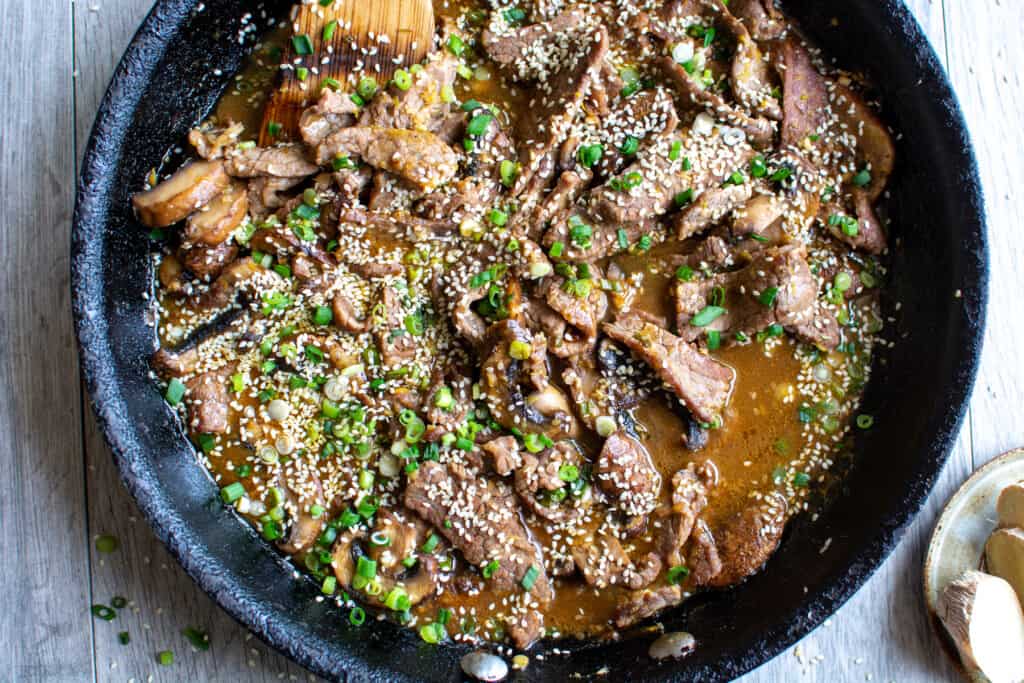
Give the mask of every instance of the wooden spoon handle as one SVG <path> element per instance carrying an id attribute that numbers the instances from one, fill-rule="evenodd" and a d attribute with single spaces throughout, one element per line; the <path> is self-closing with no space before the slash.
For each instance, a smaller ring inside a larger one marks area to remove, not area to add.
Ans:
<path id="1" fill-rule="evenodd" d="M 259 139 L 261 145 L 297 138 L 300 111 L 317 100 L 322 87 L 339 87 L 350 91 L 362 76 L 370 76 L 383 86 L 397 70 L 422 61 L 432 46 L 434 30 L 434 18 L 431 0 L 334 0 L 327 8 L 316 2 L 301 4 L 293 24 L 294 36 L 286 46 L 279 86 L 271 96 L 265 108 Z"/>

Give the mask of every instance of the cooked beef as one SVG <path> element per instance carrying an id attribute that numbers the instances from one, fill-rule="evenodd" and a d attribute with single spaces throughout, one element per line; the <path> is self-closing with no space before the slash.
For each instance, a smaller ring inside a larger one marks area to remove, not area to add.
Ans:
<path id="1" fill-rule="evenodd" d="M 786 203 L 777 196 L 770 194 L 754 194 L 742 207 L 734 210 L 730 230 L 731 235 L 735 237 L 746 237 L 752 235 L 761 235 L 771 226 L 783 216 L 786 210 Z"/>
<path id="2" fill-rule="evenodd" d="M 189 426 L 194 433 L 217 434 L 227 432 L 229 425 L 228 417 L 229 401 L 227 386 L 227 379 L 234 371 L 234 366 L 230 364 L 219 369 L 208 371 L 193 377 L 185 383 L 187 391 L 185 403 L 189 412 Z"/>
<path id="3" fill-rule="evenodd" d="M 324 88 L 316 105 L 307 108 L 302 113 L 299 122 L 299 129 L 303 140 L 309 147 L 316 147 L 330 135 L 338 130 L 354 125 L 359 109 L 348 94 L 328 88 Z"/>
<path id="4" fill-rule="evenodd" d="M 285 178 L 263 177 L 256 177 L 248 181 L 248 198 L 250 214 L 256 218 L 261 219 L 287 203 L 288 198 L 281 195 L 304 181 L 304 177 Z"/>
<path id="5" fill-rule="evenodd" d="M 170 377 L 182 377 L 195 371 L 199 367 L 200 358 L 197 346 L 191 346 L 182 350 L 160 348 L 150 357 L 150 365 L 158 375 L 165 378 Z"/>
<path id="6" fill-rule="evenodd" d="M 488 29 L 483 32 L 481 40 L 484 49 L 490 58 L 517 80 L 524 81 L 532 80 L 547 81 L 557 78 L 556 74 L 565 65 L 580 59 L 587 46 L 583 42 L 585 32 L 593 28 L 584 11 L 576 9 L 562 12 L 550 20 L 511 30 L 506 26 L 499 32 Z M 501 25 L 492 23 L 493 28 Z"/>
<path id="7" fill-rule="evenodd" d="M 437 133 L 445 127 L 452 112 L 452 104 L 445 101 L 443 92 L 454 85 L 459 61 L 455 56 L 447 52 L 439 53 L 420 69 L 413 71 L 410 85 L 405 91 L 393 85 L 383 92 L 377 94 L 365 108 L 359 118 L 358 125 L 363 126 L 429 131 Z"/>
<path id="8" fill-rule="evenodd" d="M 595 465 L 595 478 L 598 485 L 611 499 L 614 505 L 628 515 L 642 515 L 654 510 L 661 487 L 661 477 L 645 447 L 636 439 L 620 431 L 612 434 L 605 442 Z"/>
<path id="9" fill-rule="evenodd" d="M 341 210 L 339 219 L 342 224 L 348 223 L 356 225 L 380 230 L 393 236 L 415 242 L 427 240 L 457 232 L 459 226 L 451 220 L 439 219 L 426 219 L 410 215 L 403 212 L 386 214 L 378 213 L 355 207 L 348 207 Z"/>
<path id="10" fill-rule="evenodd" d="M 314 518 L 309 509 L 314 505 L 323 506 L 324 502 L 322 485 L 314 468 L 309 467 L 301 460 L 296 460 L 288 465 L 289 470 L 301 469 L 303 476 L 299 477 L 294 471 L 287 473 L 282 467 L 274 484 L 284 495 L 284 506 L 289 516 L 289 525 L 288 536 L 279 544 L 285 552 L 295 554 L 311 548 L 324 528 L 326 521 L 326 514 Z M 295 482 L 303 481 L 304 486 L 298 487 Z"/>
<path id="11" fill-rule="evenodd" d="M 336 172 L 333 175 L 337 188 L 337 198 L 340 203 L 340 208 L 352 207 L 358 203 L 373 180 L 374 174 L 372 168 L 365 166 L 357 167 Z"/>
<path id="12" fill-rule="evenodd" d="M 496 590 L 505 592 L 522 591 L 521 582 L 528 572 L 536 577 L 529 592 L 531 599 L 545 606 L 552 597 L 552 590 L 540 550 L 518 517 L 518 505 L 512 490 L 507 485 L 481 477 L 479 473 L 454 463 L 446 465 L 429 461 L 423 463 L 409 481 L 404 496 L 405 505 L 432 525 L 460 551 L 469 563 L 482 567 L 492 561 L 498 561 L 497 569 L 491 574 L 490 584 Z M 541 618 L 537 610 L 527 609 L 524 614 L 513 614 L 507 625 L 517 647 L 525 648 L 542 634 Z"/>
<path id="13" fill-rule="evenodd" d="M 710 423 L 720 420 L 731 393 L 735 372 L 730 368 L 699 352 L 683 340 L 664 329 L 647 321 L 643 317 L 632 313 L 621 317 L 612 323 L 605 323 L 602 328 L 611 338 L 624 344 L 639 357 L 650 365 L 661 379 L 669 385 L 673 391 L 700 421 Z"/>
<path id="14" fill-rule="evenodd" d="M 418 344 L 415 338 L 405 327 L 406 309 L 403 303 L 403 295 L 392 285 L 385 285 L 381 291 L 380 304 L 382 311 L 381 320 L 375 327 L 375 333 L 377 344 L 383 363 L 388 366 L 399 364 L 410 360 L 415 357 Z"/>
<path id="15" fill-rule="evenodd" d="M 208 246 L 204 244 L 200 244 L 182 249 L 179 254 L 180 261 L 183 266 L 200 280 L 207 281 L 217 278 L 229 263 L 233 261 L 238 253 L 238 246 L 229 240 L 213 246 Z"/>
<path id="16" fill-rule="evenodd" d="M 737 42 L 730 71 L 730 83 L 734 99 L 747 110 L 777 121 L 784 117 L 778 100 L 773 96 L 769 64 L 744 24 L 732 15 L 728 10 L 720 14 L 722 21 Z"/>
<path id="17" fill-rule="evenodd" d="M 684 239 L 700 232 L 717 223 L 729 213 L 745 204 L 752 197 L 753 189 L 749 182 L 737 185 L 732 184 L 709 189 L 702 193 L 673 220 L 673 229 L 678 239 Z"/>
<path id="18" fill-rule="evenodd" d="M 560 478 L 561 467 L 569 465 L 578 468 L 583 464 L 577 448 L 567 442 L 563 441 L 538 453 L 519 452 L 520 466 L 514 470 L 514 487 L 522 504 L 539 517 L 554 522 L 562 522 L 578 515 L 579 508 L 560 505 L 550 497 L 551 493 L 563 488 L 567 483 Z M 542 500 L 539 496 L 546 496 L 547 500 Z"/>
<path id="19" fill-rule="evenodd" d="M 676 283 L 677 328 L 679 336 L 688 341 L 695 341 L 711 330 L 718 331 L 724 343 L 731 343 L 739 336 L 748 338 L 776 324 L 791 330 L 803 329 L 801 324 L 813 319 L 820 313 L 817 298 L 818 285 L 807 264 L 805 247 L 793 245 L 785 247 L 771 248 L 759 253 L 747 267 L 735 272 L 716 275 L 707 279 Z M 712 294 L 716 291 L 724 294 L 719 306 L 725 310 L 715 319 L 699 326 L 692 324 L 692 318 L 706 309 L 712 302 Z"/>
<path id="20" fill-rule="evenodd" d="M 827 86 L 823 78 L 812 63 L 810 55 L 796 37 L 790 37 L 782 43 L 780 54 L 781 62 L 781 75 L 783 82 L 783 119 L 781 131 L 781 143 L 785 146 L 798 146 L 811 135 L 820 134 L 825 124 L 829 105 Z"/>
<path id="21" fill-rule="evenodd" d="M 486 443 L 481 446 L 482 450 L 490 456 L 492 466 L 495 472 L 501 476 L 508 476 L 522 466 L 523 460 L 518 441 L 514 436 L 501 436 Z"/>
<path id="22" fill-rule="evenodd" d="M 683 592 L 681 587 L 677 585 L 666 585 L 651 589 L 645 589 L 632 594 L 617 606 L 613 619 L 616 628 L 625 628 L 656 614 L 667 608 L 679 604 L 683 599 Z"/>
<path id="23" fill-rule="evenodd" d="M 198 311 L 206 311 L 225 308 L 234 302 L 240 290 L 249 282 L 257 278 L 263 279 L 272 288 L 284 289 L 284 282 L 280 275 L 255 263 L 254 259 L 247 257 L 243 257 L 233 262 L 225 268 L 210 286 L 208 290 L 199 297 L 194 305 Z"/>
<path id="24" fill-rule="evenodd" d="M 184 166 L 169 178 L 149 190 L 137 193 L 132 198 L 132 203 L 141 222 L 150 227 L 167 227 L 183 219 L 196 210 L 206 205 L 228 187 L 230 180 L 221 161 L 193 161 Z"/>
<path id="25" fill-rule="evenodd" d="M 895 148 L 892 138 L 885 125 L 859 94 L 840 84 L 835 86 L 831 107 L 835 110 L 840 128 L 844 131 L 850 131 L 855 136 L 856 148 L 857 170 L 866 169 L 870 171 L 870 182 L 858 191 L 867 194 L 868 205 L 873 205 L 880 198 L 886 187 L 895 163 Z"/>
<path id="26" fill-rule="evenodd" d="M 596 265 L 580 264 L 577 268 L 587 267 L 588 277 L 579 279 L 567 279 L 561 276 L 554 276 L 548 284 L 545 297 L 549 306 L 563 317 L 568 324 L 578 331 L 578 335 L 592 344 L 596 338 L 598 326 L 605 316 L 608 308 L 607 295 L 598 285 L 603 276 L 601 271 Z M 579 286 L 585 286 L 586 296 L 580 296 Z"/>
<path id="27" fill-rule="evenodd" d="M 568 62 L 546 82 L 537 98 L 526 111 L 519 126 L 518 157 L 522 168 L 513 188 L 513 194 L 521 199 L 521 203 L 528 208 L 537 202 L 554 174 L 558 150 L 569 134 L 571 126 L 580 113 L 583 101 L 593 79 L 600 69 L 608 48 L 608 33 L 603 28 L 585 37 L 591 40 L 584 55 Z"/>
<path id="28" fill-rule="evenodd" d="M 773 0 L 733 0 L 729 3 L 728 11 L 744 23 L 753 38 L 758 41 L 771 41 L 780 39 L 786 31 L 786 26 L 783 18 L 775 7 Z"/>
<path id="29" fill-rule="evenodd" d="M 722 569 L 709 578 L 707 585 L 721 588 L 732 586 L 755 573 L 763 566 L 778 545 L 784 528 L 787 507 L 784 497 L 774 493 L 765 501 L 752 503 L 725 523 L 721 530 L 715 533 L 715 544 Z"/>
<path id="30" fill-rule="evenodd" d="M 672 504 L 661 523 L 661 535 L 659 539 L 659 549 L 668 567 L 685 566 L 683 549 L 690 537 L 699 516 L 708 505 L 708 490 L 712 483 L 705 474 L 705 467 L 699 475 L 696 465 L 692 464 L 686 468 L 678 471 L 672 478 Z"/>
<path id="31" fill-rule="evenodd" d="M 204 125 L 193 129 L 189 132 L 188 139 L 198 155 L 203 159 L 212 160 L 223 158 L 225 151 L 236 143 L 245 128 L 241 123 L 230 123 L 224 127 Z"/>
<path id="32" fill-rule="evenodd" d="M 305 147 L 300 144 L 283 144 L 272 147 L 253 147 L 245 149 L 236 148 L 226 157 L 225 168 L 229 175 L 241 178 L 270 177 L 277 178 L 296 178 L 309 176 L 318 172 L 318 167 L 307 159 Z"/>
<path id="33" fill-rule="evenodd" d="M 698 519 L 692 531 L 690 547 L 687 556 L 688 577 L 695 587 L 701 587 L 708 586 L 722 571 L 723 565 L 715 543 L 715 539 L 707 525 L 702 519 Z"/>
<path id="34" fill-rule="evenodd" d="M 343 330 L 352 334 L 361 334 L 370 330 L 373 324 L 372 319 L 368 316 L 361 318 L 358 313 L 354 304 L 344 292 L 339 292 L 334 295 L 331 305 L 334 324 Z"/>
<path id="35" fill-rule="evenodd" d="M 709 111 L 714 118 L 724 121 L 742 131 L 751 145 L 757 148 L 766 148 L 772 143 L 775 130 L 772 122 L 764 118 L 752 116 L 742 109 L 729 104 L 711 88 L 706 89 L 680 65 L 667 56 L 656 60 L 657 65 L 672 84 L 676 87 L 682 102 L 690 108 L 695 107 Z"/>
<path id="36" fill-rule="evenodd" d="M 229 239 L 234 231 L 247 216 L 248 202 L 245 184 L 234 182 L 206 205 L 188 217 L 184 232 L 187 242 L 202 243 L 209 246 L 216 246 Z"/>
<path id="37" fill-rule="evenodd" d="M 341 129 L 329 135 L 316 149 L 316 162 L 325 165 L 340 156 L 360 159 L 374 167 L 394 174 L 424 191 L 429 191 L 450 181 L 458 170 L 459 158 L 450 146 L 432 133 L 425 131 L 384 128 L 373 126 L 355 126 Z"/>
<path id="38" fill-rule="evenodd" d="M 588 584 L 601 590 L 614 585 L 626 587 L 635 590 L 641 589 L 653 582 L 661 571 L 662 565 L 660 558 L 655 553 L 647 553 L 638 567 L 634 564 L 614 534 L 606 531 L 599 531 L 592 536 L 578 537 L 574 539 L 572 554 L 574 562 Z"/>

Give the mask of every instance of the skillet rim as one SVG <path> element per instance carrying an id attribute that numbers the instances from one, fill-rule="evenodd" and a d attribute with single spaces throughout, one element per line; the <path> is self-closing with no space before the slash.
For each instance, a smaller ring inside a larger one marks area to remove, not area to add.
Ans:
<path id="1" fill-rule="evenodd" d="M 157 464 L 128 456 L 134 447 L 138 428 L 118 413 L 118 370 L 102 343 L 98 352 L 90 344 L 105 341 L 106 320 L 96 318 L 88 280 L 95 275 L 87 232 L 101 233 L 109 212 L 104 202 L 114 180 L 116 165 L 107 160 L 119 156 L 148 79 L 198 0 L 157 0 L 125 51 L 101 103 L 81 165 L 73 218 L 71 272 L 72 305 L 81 371 L 100 430 L 111 449 L 122 480 L 155 533 L 191 577 L 221 608 L 268 644 L 314 672 L 328 678 L 363 677 L 374 680 L 397 680 L 398 671 L 373 669 L 373 665 L 353 657 L 333 658 L 302 643 L 296 634 L 265 616 L 266 606 L 252 600 L 229 584 L 239 579 L 211 576 L 206 551 L 197 553 L 181 541 L 187 526 L 175 513 L 156 504 L 153 492 L 160 485 L 151 474 Z M 965 165 L 958 167 L 959 178 L 965 183 L 963 237 L 969 238 L 959 247 L 965 273 L 963 297 L 976 313 L 947 383 L 944 404 L 934 411 L 943 424 L 930 440 L 927 471 L 917 482 L 907 482 L 898 513 L 860 553 L 860 562 L 846 566 L 831 584 L 812 589 L 800 607 L 805 615 L 785 629 L 766 630 L 755 645 L 707 674 L 713 679 L 741 675 L 770 660 L 818 626 L 845 603 L 886 560 L 925 503 L 959 433 L 975 381 L 983 343 L 988 296 L 989 262 L 984 199 L 976 157 L 959 103 L 943 67 L 912 14 L 900 0 L 882 0 L 875 10 L 903 27 L 908 50 L 939 89 L 931 97 L 945 106 L 945 126 L 962 140 Z"/>

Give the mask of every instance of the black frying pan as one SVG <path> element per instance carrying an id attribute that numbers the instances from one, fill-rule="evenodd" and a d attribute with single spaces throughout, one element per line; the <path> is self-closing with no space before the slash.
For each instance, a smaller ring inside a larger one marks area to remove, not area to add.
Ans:
<path id="1" fill-rule="evenodd" d="M 587 676 L 608 666 L 608 680 L 721 680 L 742 674 L 782 651 L 838 608 L 886 557 L 925 500 L 955 438 L 971 390 L 982 339 L 988 277 L 981 188 L 965 125 L 941 65 L 907 9 L 897 0 L 791 0 L 784 3 L 808 34 L 843 66 L 872 74 L 880 89 L 889 122 L 902 134 L 888 208 L 894 227 L 893 277 L 883 304 L 898 322 L 888 331 L 896 346 L 879 353 L 863 410 L 876 416 L 876 428 L 857 435 L 852 466 L 813 524 L 806 515 L 795 519 L 767 569 L 737 588 L 696 598 L 665 618 L 667 628 L 695 633 L 699 648 L 683 662 L 654 662 L 645 655 L 651 636 L 600 645 L 558 643 L 574 653 L 531 662 L 522 679 L 564 681 L 575 671 Z M 205 116 L 240 65 L 248 48 L 237 41 L 243 14 L 259 12 L 240 0 L 160 0 L 127 50 L 101 106 L 83 165 L 74 220 L 72 273 L 73 303 L 83 371 L 98 417 L 125 482 L 155 530 L 188 572 L 221 606 L 272 645 L 319 674 L 340 680 L 457 680 L 463 648 L 426 646 L 413 633 L 381 621 L 354 630 L 334 607 L 313 600 L 319 591 L 312 581 L 291 579 L 291 565 L 218 501 L 217 490 L 146 371 L 156 336 L 144 323 L 152 274 L 146 232 L 132 217 L 128 197 L 169 148 L 182 144 L 188 129 Z M 284 16 L 291 0 L 267 4 L 268 15 Z M 818 552 L 830 538 L 829 552 Z"/>

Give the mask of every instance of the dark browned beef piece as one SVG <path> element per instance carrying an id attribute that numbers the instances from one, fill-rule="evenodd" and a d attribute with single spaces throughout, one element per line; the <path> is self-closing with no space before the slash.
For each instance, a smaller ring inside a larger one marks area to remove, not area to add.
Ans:
<path id="1" fill-rule="evenodd" d="M 697 519 L 708 505 L 707 494 L 711 482 L 704 475 L 706 468 L 702 467 L 700 475 L 695 465 L 691 463 L 686 469 L 679 470 L 672 478 L 672 505 L 661 525 L 659 541 L 659 548 L 669 567 L 685 565 L 683 549 L 690 537 Z"/>
<path id="2" fill-rule="evenodd" d="M 248 181 L 248 198 L 250 215 L 257 219 L 261 219 L 287 203 L 288 198 L 282 194 L 305 181 L 304 177 L 283 178 L 265 177 L 255 177 Z"/>
<path id="3" fill-rule="evenodd" d="M 783 81 L 783 118 L 781 132 L 781 142 L 783 146 L 799 146 L 807 136 L 821 133 L 826 120 L 829 103 L 827 87 L 824 79 L 813 65 L 810 55 L 794 36 L 784 41 L 780 52 L 782 68 L 780 74 Z"/>
<path id="4" fill-rule="evenodd" d="M 524 451 L 517 453 L 521 462 L 514 472 L 514 487 L 523 505 L 539 517 L 554 522 L 562 522 L 577 515 L 581 509 L 566 505 L 548 504 L 538 499 L 537 494 L 555 491 L 562 488 L 566 482 L 559 477 L 560 468 L 566 465 L 581 466 L 582 460 L 575 446 L 567 441 L 561 441 L 554 446 L 535 454 Z M 496 455 L 495 460 L 496 471 L 499 463 Z M 501 464 L 503 468 L 509 460 L 505 459 Z"/>
<path id="5" fill-rule="evenodd" d="M 611 498 L 612 504 L 628 515 L 642 515 L 654 510 L 661 487 L 661 477 L 645 447 L 636 439 L 620 431 L 612 434 L 605 442 L 595 465 L 595 478 L 599 487 Z"/>
<path id="6" fill-rule="evenodd" d="M 358 158 L 378 169 L 390 172 L 414 185 L 420 190 L 429 191 L 450 181 L 458 170 L 459 158 L 449 145 L 429 131 L 410 130 L 364 126 L 355 126 L 341 129 L 329 135 L 316 149 L 317 163 L 326 165 L 339 156 Z"/>
<path id="7" fill-rule="evenodd" d="M 296 178 L 309 176 L 318 172 L 318 167 L 306 159 L 305 148 L 302 144 L 283 144 L 272 147 L 254 147 L 243 150 L 236 148 L 226 157 L 225 168 L 229 175 L 242 178 L 268 177 L 283 178 Z"/>
<path id="8" fill-rule="evenodd" d="M 782 37 L 786 30 L 784 19 L 774 6 L 773 0 L 733 0 L 729 3 L 728 11 L 734 16 L 744 23 L 753 38 L 758 41 L 769 41 L 776 40 Z"/>
<path id="9" fill-rule="evenodd" d="M 702 519 L 698 519 L 691 535 L 691 542 L 687 557 L 688 578 L 698 587 L 708 586 L 711 582 L 722 570 L 722 562 L 719 556 L 714 537 L 706 524 Z"/>
<path id="10" fill-rule="evenodd" d="M 228 428 L 229 397 L 227 387 L 227 378 L 234 372 L 234 365 L 230 364 L 216 370 L 211 370 L 196 376 L 186 382 L 187 394 L 185 403 L 189 411 L 189 425 L 194 433 L 225 433 Z"/>
<path id="11" fill-rule="evenodd" d="M 571 287 L 565 277 L 553 276 L 548 284 L 545 297 L 549 306 L 563 317 L 567 323 L 578 331 L 578 336 L 593 343 L 597 336 L 598 326 L 607 313 L 608 304 L 607 295 L 598 285 L 603 275 L 601 270 L 595 265 L 588 265 L 589 279 L 592 284 L 586 297 L 578 297 L 575 292 L 566 291 Z"/>
<path id="12" fill-rule="evenodd" d="M 698 195 L 694 201 L 679 213 L 672 221 L 672 227 L 677 239 L 681 240 L 701 232 L 718 222 L 731 212 L 747 203 L 754 191 L 750 184 L 745 183 L 740 185 L 727 185 L 720 187 L 712 187 Z"/>
<path id="13" fill-rule="evenodd" d="M 677 90 L 681 101 L 690 108 L 695 107 L 708 110 L 713 117 L 723 121 L 743 131 L 751 145 L 757 148 L 765 148 L 772 144 L 774 133 L 774 128 L 768 119 L 749 115 L 743 110 L 728 103 L 712 89 L 704 89 L 697 82 L 684 68 L 669 57 L 656 59 L 656 64 Z"/>
<path id="14" fill-rule="evenodd" d="M 427 402 L 424 415 L 427 425 L 423 440 L 430 442 L 441 439 L 444 434 L 454 432 L 466 417 L 472 405 L 472 397 L 471 392 L 472 380 L 462 364 L 452 361 L 450 367 L 434 370 L 432 381 L 425 394 Z M 435 399 L 442 387 L 446 387 L 451 393 L 455 403 L 449 407 L 443 408 L 436 404 Z"/>
<path id="15" fill-rule="evenodd" d="M 455 214 L 463 215 L 494 206 L 499 193 L 499 185 L 491 179 L 476 176 L 461 179 L 418 200 L 413 211 L 426 219 L 451 219 Z M 451 189 L 444 193 L 443 189 Z"/>
<path id="16" fill-rule="evenodd" d="M 710 278 L 680 282 L 676 285 L 677 328 L 679 336 L 688 341 L 700 339 L 710 330 L 721 331 L 724 341 L 731 342 L 738 332 L 749 337 L 775 323 L 790 327 L 813 315 L 817 299 L 818 284 L 807 265 L 805 248 L 799 244 L 765 250 L 757 254 L 748 266 L 738 271 L 716 275 Z M 709 306 L 713 290 L 725 295 L 719 305 L 726 311 L 707 325 L 698 326 L 691 324 L 692 318 Z"/>
<path id="17" fill-rule="evenodd" d="M 189 348 L 179 351 L 160 348 L 150 357 L 150 364 L 154 371 L 162 377 L 181 377 L 195 371 L 199 364 L 200 358 L 197 346 L 190 346 Z"/>
<path id="18" fill-rule="evenodd" d="M 482 445 L 482 450 L 490 456 L 492 466 L 497 474 L 501 476 L 508 476 L 521 467 L 523 461 L 518 441 L 514 436 L 506 435 L 494 439 Z"/>
<path id="19" fill-rule="evenodd" d="M 574 562 L 588 584 L 600 589 L 615 585 L 627 587 L 635 590 L 643 588 L 653 582 L 661 571 L 662 565 L 660 558 L 655 553 L 648 553 L 639 566 L 635 566 L 616 537 L 611 533 L 599 532 L 592 536 L 578 537 L 574 539 L 572 554 Z"/>
<path id="20" fill-rule="evenodd" d="M 514 592 L 523 590 L 521 583 L 528 572 L 536 577 L 530 591 L 531 600 L 544 606 L 551 600 L 552 590 L 541 552 L 520 520 L 513 490 L 503 483 L 493 481 L 456 463 L 443 464 L 425 461 L 408 482 L 404 498 L 405 505 L 432 525 L 460 551 L 469 563 L 482 567 L 493 561 L 499 562 L 488 584 L 498 591 Z M 517 647 L 524 648 L 542 635 L 542 617 L 538 610 L 528 608 L 523 612 L 513 611 L 512 618 L 507 621 L 507 627 Z"/>
<path id="21" fill-rule="evenodd" d="M 232 241 L 226 241 L 214 246 L 200 244 L 182 249 L 179 254 L 179 259 L 182 265 L 199 279 L 205 281 L 212 280 L 220 276 L 228 264 L 234 260 L 238 253 L 238 246 Z"/>
<path id="22" fill-rule="evenodd" d="M 331 134 L 342 128 L 348 127 L 354 124 L 359 109 L 348 94 L 328 88 L 324 88 L 316 105 L 309 107 L 303 111 L 299 123 L 299 129 L 303 140 L 309 147 L 316 147 Z"/>
<path id="23" fill-rule="evenodd" d="M 442 91 L 454 84 L 459 60 L 449 52 L 441 51 L 411 77 L 412 84 L 404 91 L 393 85 L 373 98 L 363 111 L 357 123 L 361 126 L 370 126 L 431 131 L 435 133 L 444 128 L 452 112 L 452 104 L 442 98 Z"/>
<path id="24" fill-rule="evenodd" d="M 645 589 L 632 594 L 625 599 L 616 609 L 613 619 L 616 627 L 621 629 L 636 623 L 656 614 L 667 608 L 679 604 L 683 599 L 682 588 L 678 585 L 666 585 L 651 589 Z"/>
<path id="25" fill-rule="evenodd" d="M 859 189 L 860 194 L 866 193 L 869 207 L 879 200 L 886 187 L 895 162 L 895 146 L 887 128 L 875 112 L 859 94 L 840 84 L 836 84 L 831 105 L 843 130 L 853 132 L 856 136 L 856 153 L 858 164 L 857 169 L 866 168 L 870 169 L 871 181 L 866 187 Z"/>
<path id="26" fill-rule="evenodd" d="M 423 241 L 440 236 L 449 235 L 458 230 L 458 224 L 450 220 L 442 219 L 438 220 L 421 218 L 407 214 L 403 212 L 382 214 L 355 207 L 346 207 L 341 210 L 339 218 L 342 224 L 347 223 L 368 227 L 383 231 L 394 236 L 412 241 Z"/>
<path id="27" fill-rule="evenodd" d="M 624 344 L 640 358 L 649 364 L 659 377 L 670 386 L 673 391 L 700 421 L 710 423 L 720 419 L 731 393 L 735 372 L 730 368 L 701 353 L 683 340 L 664 329 L 647 321 L 638 314 L 631 313 L 621 317 L 613 323 L 605 323 L 602 328 L 611 338 Z"/>
<path id="28" fill-rule="evenodd" d="M 374 174 L 372 169 L 367 166 L 361 166 L 354 168 L 341 170 L 333 174 L 337 189 L 337 200 L 339 204 L 339 209 L 356 205 L 372 181 Z"/>
<path id="29" fill-rule="evenodd" d="M 378 348 L 380 351 L 382 360 L 385 365 L 392 365 L 411 360 L 415 357 L 417 346 L 416 339 L 406 330 L 404 322 L 406 316 L 406 312 L 402 302 L 402 294 L 393 286 L 387 285 L 382 288 L 380 301 L 383 311 L 383 319 L 375 331 Z"/>
<path id="30" fill-rule="evenodd" d="M 484 31 L 481 38 L 483 47 L 489 57 L 514 78 L 521 81 L 537 80 L 543 82 L 556 77 L 557 72 L 568 62 L 572 62 L 579 58 L 585 46 L 581 45 L 587 17 L 585 12 L 577 9 L 562 12 L 548 21 L 497 33 L 488 29 Z"/>
<path id="31" fill-rule="evenodd" d="M 606 31 L 602 28 L 584 35 L 590 42 L 584 55 L 567 63 L 539 88 L 540 92 L 525 113 L 519 125 L 517 154 L 521 165 L 521 171 L 513 188 L 513 193 L 527 209 L 531 208 L 539 199 L 555 173 L 558 152 L 580 112 L 584 98 L 594 77 L 598 73 L 608 49 L 608 36 Z"/>
<path id="32" fill-rule="evenodd" d="M 778 546 L 784 527 L 787 508 L 785 500 L 781 495 L 773 494 L 764 502 L 753 502 L 725 523 L 722 529 L 715 533 L 715 543 L 722 567 L 720 571 L 708 580 L 707 585 L 722 588 L 734 585 L 758 571 L 765 563 Z"/>
<path id="33" fill-rule="evenodd" d="M 668 90 L 661 87 L 642 91 L 629 97 L 615 99 L 613 108 L 602 121 L 602 126 L 597 135 L 598 142 L 603 145 L 603 153 L 599 162 L 593 169 L 598 176 L 605 178 L 617 175 L 635 158 L 635 154 L 625 155 L 621 150 L 629 136 L 642 141 L 669 135 L 675 131 L 679 122 L 672 97 Z M 573 155 L 578 154 L 578 145 L 573 145 Z"/>
<path id="34" fill-rule="evenodd" d="M 674 255 L 666 259 L 667 264 L 675 271 L 681 266 L 687 266 L 696 271 L 703 271 L 709 269 L 723 268 L 732 264 L 734 255 L 728 243 L 718 235 L 710 235 L 701 241 L 693 251 L 684 254 Z"/>

